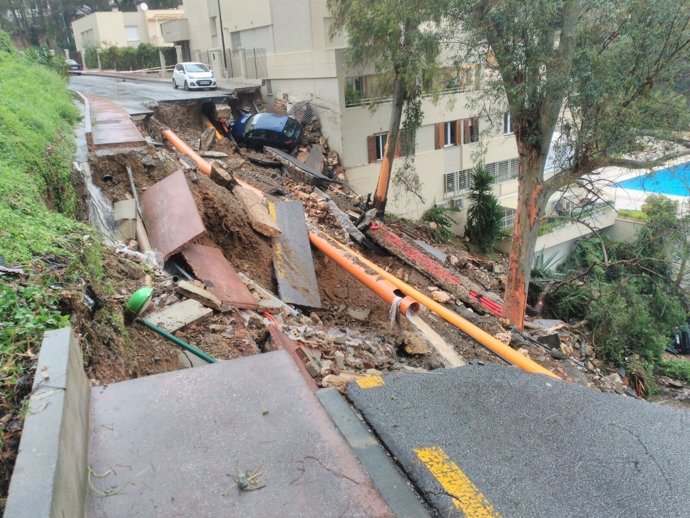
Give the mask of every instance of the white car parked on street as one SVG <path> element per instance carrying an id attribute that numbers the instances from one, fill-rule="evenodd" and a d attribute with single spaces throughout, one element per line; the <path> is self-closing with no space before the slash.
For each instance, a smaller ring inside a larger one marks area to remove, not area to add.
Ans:
<path id="1" fill-rule="evenodd" d="M 217 87 L 213 72 L 203 63 L 190 62 L 176 63 L 172 81 L 175 89 L 182 87 L 186 90 L 201 88 L 209 88 L 215 90 Z"/>

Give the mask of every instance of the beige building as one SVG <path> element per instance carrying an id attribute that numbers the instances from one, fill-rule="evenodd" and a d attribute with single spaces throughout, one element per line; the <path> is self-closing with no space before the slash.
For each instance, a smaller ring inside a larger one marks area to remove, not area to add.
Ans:
<path id="1" fill-rule="evenodd" d="M 321 119 L 323 130 L 331 148 L 339 153 L 350 184 L 358 192 L 366 195 L 374 190 L 390 114 L 390 103 L 385 94 L 377 93 L 377 74 L 349 70 L 345 62 L 345 41 L 343 37 L 329 38 L 332 21 L 325 0 L 256 0 L 252 2 L 236 0 L 184 0 L 187 22 L 176 22 L 176 33 L 165 38 L 189 50 L 189 58 L 207 62 L 222 76 L 223 39 L 225 43 L 228 74 L 232 76 L 257 77 L 265 80 L 264 94 L 269 103 L 286 95 L 291 103 L 311 99 Z M 497 175 L 496 194 L 500 196 L 514 194 L 517 187 L 517 149 L 508 121 L 500 114 L 491 121 L 471 108 L 470 98 L 480 85 L 482 70 L 475 67 L 468 67 L 447 84 L 446 92 L 436 104 L 429 99 L 424 100 L 424 121 L 413 142 L 400 152 L 415 152 L 416 169 L 421 179 L 423 204 L 418 198 L 392 186 L 388 210 L 402 216 L 417 218 L 427 208 L 437 204 L 465 207 L 464 197 L 469 183 L 469 170 L 482 158 Z M 506 224 L 510 226 L 512 209 L 507 208 Z M 402 157 L 394 161 L 394 168 L 402 163 Z M 369 108 L 370 101 L 376 104 L 375 112 Z"/>
<path id="2" fill-rule="evenodd" d="M 142 43 L 158 46 L 168 45 L 164 40 L 161 30 L 161 24 L 175 20 L 184 19 L 184 13 L 183 9 L 155 10 L 139 10 L 132 12 L 121 12 L 116 10 L 107 12 L 96 12 L 76 20 L 71 24 L 77 51 L 82 52 L 87 48 L 98 45 L 102 46 L 111 45 L 119 47 L 135 47 Z"/>

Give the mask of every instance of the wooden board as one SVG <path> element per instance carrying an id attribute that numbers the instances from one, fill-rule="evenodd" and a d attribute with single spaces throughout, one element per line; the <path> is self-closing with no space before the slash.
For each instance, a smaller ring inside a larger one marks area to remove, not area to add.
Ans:
<path id="1" fill-rule="evenodd" d="M 303 204 L 297 201 L 287 201 L 278 203 L 269 203 L 269 212 L 281 231 L 281 235 L 273 238 L 274 264 L 280 298 L 287 303 L 316 308 L 321 308 L 321 303 L 306 226 Z"/>

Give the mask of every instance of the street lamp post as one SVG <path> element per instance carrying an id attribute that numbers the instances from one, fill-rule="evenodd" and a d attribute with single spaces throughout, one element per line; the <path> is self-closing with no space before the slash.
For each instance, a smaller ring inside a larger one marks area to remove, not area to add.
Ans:
<path id="1" fill-rule="evenodd" d="M 227 62 L 226 49 L 224 34 L 224 28 L 222 14 L 221 4 L 221 0 L 217 0 L 219 20 L 220 24 L 221 34 L 221 40 L 223 57 L 224 73 L 224 78 L 227 78 L 228 72 Z"/>

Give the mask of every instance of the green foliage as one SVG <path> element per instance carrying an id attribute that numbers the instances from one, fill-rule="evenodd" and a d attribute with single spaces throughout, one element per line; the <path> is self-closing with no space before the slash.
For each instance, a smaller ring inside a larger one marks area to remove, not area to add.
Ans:
<path id="1" fill-rule="evenodd" d="M 16 384 L 25 373 L 26 352 L 30 349 L 36 351 L 45 330 L 68 325 L 69 317 L 62 314 L 57 272 L 67 271 L 68 275 L 58 280 L 89 279 L 90 283 L 102 276 L 101 245 L 94 237 L 90 228 L 74 220 L 77 202 L 71 176 L 74 145 L 72 130 L 79 117 L 64 79 L 51 69 L 39 64 L 41 53 L 22 53 L 11 50 L 0 52 L 0 137 L 0 254 L 6 263 L 22 263 L 30 278 L 11 284 L 7 281 L 0 284 L 0 413 L 14 412 L 24 394 L 17 393 Z M 34 276 L 33 271 L 54 272 Z M 0 32 L 0 41 L 5 40 Z"/>
<path id="2" fill-rule="evenodd" d="M 648 217 L 646 213 L 640 210 L 620 209 L 618 211 L 618 215 L 621 217 L 643 222 L 648 222 Z"/>
<path id="3" fill-rule="evenodd" d="M 23 51 L 24 56 L 30 61 L 46 67 L 56 72 L 62 76 L 67 76 L 68 72 L 68 68 L 65 59 L 62 54 L 53 52 L 49 49 L 42 47 L 29 47 Z"/>
<path id="4" fill-rule="evenodd" d="M 671 360 L 662 360 L 657 365 L 659 371 L 663 374 L 674 379 L 690 383 L 690 361 L 679 359 L 673 359 Z"/>
<path id="5" fill-rule="evenodd" d="M 456 210 L 434 206 L 426 210 L 421 219 L 435 224 L 435 228 L 433 230 L 434 240 L 438 243 L 444 243 L 449 241 L 454 235 L 452 229 L 454 222 L 449 213 Z"/>
<path id="6" fill-rule="evenodd" d="M 592 238 L 581 241 L 560 270 L 562 275 L 582 274 L 577 281 L 566 284 L 552 292 L 547 300 L 555 316 L 566 320 L 573 319 L 588 321 L 598 356 L 619 365 L 628 365 L 635 359 L 650 365 L 659 362 L 673 328 L 685 325 L 688 301 L 682 291 L 677 289 L 671 276 L 670 258 L 663 250 L 664 242 L 672 228 L 678 227 L 678 219 L 675 215 L 675 204 L 658 196 L 652 199 L 645 209 L 649 221 L 633 243 L 622 243 Z"/>
<path id="7" fill-rule="evenodd" d="M 98 58 L 100 55 L 100 65 L 103 70 L 111 70 L 126 71 L 160 67 L 159 50 L 162 50 L 168 66 L 176 63 L 176 55 L 174 47 L 158 47 L 148 44 L 141 43 L 136 48 L 130 47 L 119 47 L 111 45 L 104 48 L 92 47 L 88 48 L 86 52 L 85 59 L 87 67 L 92 68 L 98 68 Z"/>
<path id="8" fill-rule="evenodd" d="M 493 177 L 483 164 L 476 166 L 472 173 L 472 187 L 469 193 L 470 204 L 465 232 L 472 242 L 476 243 L 482 252 L 486 253 L 492 250 L 495 242 L 500 236 L 501 231 L 500 224 L 502 216 L 502 212 L 496 198 L 493 193 L 492 188 L 494 181 Z"/>

